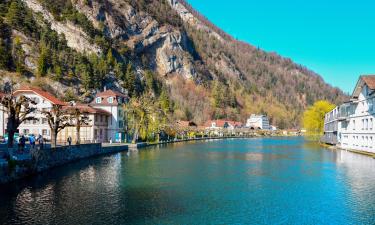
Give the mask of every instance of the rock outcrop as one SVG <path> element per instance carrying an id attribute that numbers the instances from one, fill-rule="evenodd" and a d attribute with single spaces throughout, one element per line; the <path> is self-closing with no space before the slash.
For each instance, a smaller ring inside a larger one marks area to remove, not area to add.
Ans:
<path id="1" fill-rule="evenodd" d="M 43 7 L 37 0 L 22 0 L 26 5 L 36 13 L 40 13 L 46 21 L 51 24 L 51 29 L 56 31 L 59 34 L 63 34 L 67 42 L 68 46 L 80 52 L 83 52 L 99 54 L 101 50 L 96 44 L 90 43 L 89 38 L 86 33 L 85 33 L 79 28 L 73 24 L 69 22 L 63 23 L 57 21 L 53 18 L 52 14 L 45 9 Z"/>
<path id="2" fill-rule="evenodd" d="M 137 54 L 148 54 L 151 60 L 150 65 L 156 72 L 162 76 L 172 74 L 176 74 L 188 79 L 193 79 L 197 76 L 192 58 L 187 51 L 186 41 L 187 37 L 179 30 L 170 26 L 161 26 L 158 22 L 148 15 L 142 12 L 138 12 L 130 5 L 123 1 L 109 0 L 99 1 L 93 0 L 90 5 L 85 4 L 84 1 L 78 1 L 76 5 L 76 9 L 87 16 L 87 17 L 97 28 L 101 25 L 104 25 L 107 36 L 124 42 L 131 50 Z"/>

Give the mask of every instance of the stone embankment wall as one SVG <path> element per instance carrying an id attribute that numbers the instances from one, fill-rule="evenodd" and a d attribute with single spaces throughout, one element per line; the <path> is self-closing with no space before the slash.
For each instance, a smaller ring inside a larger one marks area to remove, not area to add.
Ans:
<path id="1" fill-rule="evenodd" d="M 0 168 L 0 184 L 11 182 L 16 180 L 22 178 L 50 169 L 54 167 L 61 166 L 71 162 L 86 158 L 128 150 L 128 145 L 110 146 L 104 147 L 100 144 L 86 144 L 84 145 L 68 146 L 60 147 L 53 149 L 36 150 L 31 152 L 31 160 L 20 161 L 13 165 L 8 165 L 4 167 Z"/>

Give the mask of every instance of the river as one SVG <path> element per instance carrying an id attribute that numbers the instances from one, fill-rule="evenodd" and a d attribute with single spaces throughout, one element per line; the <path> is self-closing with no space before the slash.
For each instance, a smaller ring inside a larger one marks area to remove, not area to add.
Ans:
<path id="1" fill-rule="evenodd" d="M 0 187 L 0 224 L 112 224 L 294 224 L 375 224 L 375 160 L 369 157 L 343 151 L 336 151 L 324 149 L 315 144 L 307 142 L 302 138 L 260 138 L 258 139 L 233 139 L 172 144 L 164 147 L 153 147 L 136 152 L 122 153 L 84 160 L 60 167 L 26 180 Z"/>

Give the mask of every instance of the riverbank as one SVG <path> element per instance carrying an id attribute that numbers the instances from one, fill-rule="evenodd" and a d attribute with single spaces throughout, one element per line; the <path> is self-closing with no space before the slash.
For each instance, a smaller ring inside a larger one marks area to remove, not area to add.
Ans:
<path id="1" fill-rule="evenodd" d="M 350 149 L 344 149 L 337 146 L 332 145 L 328 145 L 324 143 L 320 143 L 321 146 L 328 149 L 332 150 L 336 150 L 347 151 L 358 154 L 367 156 L 375 159 L 375 153 L 368 152 L 356 150 Z"/>

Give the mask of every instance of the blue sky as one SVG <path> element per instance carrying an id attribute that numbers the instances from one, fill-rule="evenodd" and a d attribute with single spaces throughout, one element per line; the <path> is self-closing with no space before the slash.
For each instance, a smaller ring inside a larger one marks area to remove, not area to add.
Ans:
<path id="1" fill-rule="evenodd" d="M 359 75 L 364 74 L 375 74 L 375 1 L 365 0 L 315 0 L 311 1 L 295 0 L 233 0 L 229 1 L 219 0 L 187 0 L 192 6 L 221 28 L 236 38 L 268 51 L 274 51 L 283 56 L 291 58 L 295 62 L 306 66 L 321 75 L 329 83 L 340 88 L 346 92 L 352 92 Z"/>

